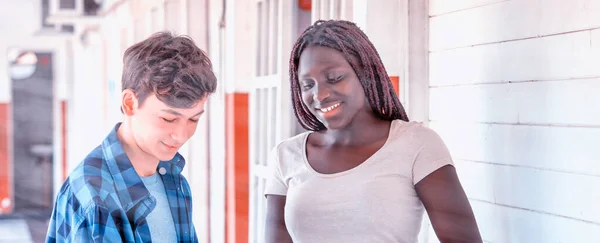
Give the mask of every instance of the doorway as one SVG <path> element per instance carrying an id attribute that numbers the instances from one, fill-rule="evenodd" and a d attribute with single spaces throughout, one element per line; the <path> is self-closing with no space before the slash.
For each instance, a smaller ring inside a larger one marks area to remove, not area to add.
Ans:
<path id="1" fill-rule="evenodd" d="M 13 177 L 13 204 L 14 212 L 20 214 L 27 214 L 50 211 L 52 207 L 53 198 L 53 149 L 52 145 L 53 139 L 53 74 L 52 53 L 44 52 L 20 51 L 16 58 L 10 62 L 12 89 L 12 101 Z"/>

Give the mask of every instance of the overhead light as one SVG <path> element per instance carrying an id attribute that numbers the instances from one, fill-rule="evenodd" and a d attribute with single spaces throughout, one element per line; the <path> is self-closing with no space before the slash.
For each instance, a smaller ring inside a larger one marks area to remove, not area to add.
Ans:
<path id="1" fill-rule="evenodd" d="M 16 60 L 16 64 L 23 65 L 33 65 L 37 64 L 38 59 L 36 54 L 32 52 L 27 52 L 22 55 Z"/>
<path id="2" fill-rule="evenodd" d="M 10 75 L 13 80 L 19 80 L 27 78 L 31 76 L 36 71 L 38 59 L 36 54 L 32 52 L 26 52 L 19 55 L 14 55 L 14 52 L 9 52 L 10 70 Z"/>

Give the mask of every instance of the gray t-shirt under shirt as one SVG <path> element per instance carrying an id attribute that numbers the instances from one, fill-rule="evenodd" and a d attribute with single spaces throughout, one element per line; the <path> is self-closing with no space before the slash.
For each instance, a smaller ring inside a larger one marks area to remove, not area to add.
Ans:
<path id="1" fill-rule="evenodd" d="M 177 237 L 173 220 L 167 196 L 160 174 L 156 173 L 150 176 L 141 178 L 144 184 L 150 193 L 156 200 L 156 205 L 152 212 L 147 216 L 146 220 L 150 230 L 152 242 L 177 242 Z"/>
<path id="2" fill-rule="evenodd" d="M 424 211 L 423 205 L 416 193 L 414 186 L 429 174 L 445 165 L 453 164 L 449 152 L 437 133 L 419 123 L 396 120 L 392 122 L 388 139 L 382 148 L 361 164 L 354 168 L 343 172 L 332 174 L 320 174 L 312 168 L 306 158 L 306 142 L 310 132 L 301 134 L 280 143 L 272 152 L 269 158 L 269 164 L 272 169 L 272 176 L 267 183 L 265 194 L 287 196 L 284 215 L 286 226 L 290 235 L 295 243 L 344 243 L 385 242 L 412 243 L 416 242 Z"/>

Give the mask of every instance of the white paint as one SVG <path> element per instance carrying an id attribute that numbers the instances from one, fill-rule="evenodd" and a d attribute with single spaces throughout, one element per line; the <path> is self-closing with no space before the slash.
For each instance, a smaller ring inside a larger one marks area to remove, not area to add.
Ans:
<path id="1" fill-rule="evenodd" d="M 249 92 L 249 81 L 253 78 L 256 68 L 256 58 L 253 54 L 255 53 L 256 45 L 255 37 L 257 28 L 256 24 L 257 20 L 255 14 L 257 6 L 255 1 L 232 0 L 228 0 L 226 21 L 227 25 L 226 31 L 225 54 L 225 69 L 228 71 L 224 73 L 226 79 L 220 80 L 225 89 L 225 93 L 242 92 Z"/>
<path id="2" fill-rule="evenodd" d="M 252 80 L 249 95 L 249 132 L 250 140 L 249 144 L 250 182 L 249 242 L 262 242 L 264 238 L 264 225 L 266 213 L 266 201 L 263 194 L 266 178 L 265 170 L 267 163 L 267 154 L 279 140 L 292 136 L 294 120 L 291 108 L 288 69 L 288 61 L 292 46 L 296 40 L 298 29 L 288 27 L 297 26 L 303 30 L 306 26 L 298 26 L 299 10 L 296 3 L 289 1 L 279 1 L 277 11 L 273 11 L 271 6 L 271 11 L 262 13 L 261 19 L 265 20 L 268 15 L 271 22 L 274 18 L 277 25 L 268 25 L 261 23 L 259 38 L 269 37 L 270 43 L 276 43 L 276 48 L 263 45 L 260 50 L 254 53 L 256 59 L 260 61 L 261 65 L 268 64 L 267 68 L 263 68 L 257 72 Z M 322 1 L 313 6 L 312 12 L 313 17 L 334 12 L 329 10 L 339 8 L 339 1 Z"/>
<path id="3" fill-rule="evenodd" d="M 210 227 L 209 216 L 211 211 L 208 203 L 210 199 L 209 184 L 209 137 L 211 133 L 209 129 L 209 117 L 211 112 L 206 105 L 207 112 L 200 118 L 196 132 L 189 142 L 189 151 L 187 161 L 188 174 L 187 179 L 191 187 L 193 202 L 193 219 L 196 231 L 200 242 L 208 242 L 209 238 Z M 208 24 L 196 24 L 206 22 L 208 18 L 207 0 L 176 0 L 180 2 L 180 13 L 184 13 L 180 17 L 182 34 L 186 34 L 190 36 L 199 48 L 208 53 Z M 188 26 L 193 26 L 193 28 L 188 28 Z M 214 61 L 212 65 L 217 65 Z M 219 81 L 217 85 L 222 85 Z"/>
<path id="4" fill-rule="evenodd" d="M 210 149 L 210 184 L 210 203 L 211 207 L 210 214 L 210 234 L 212 243 L 220 243 L 225 242 L 225 212 L 224 208 L 226 204 L 225 197 L 226 192 L 225 187 L 226 180 L 225 173 L 225 141 L 224 137 L 225 133 L 225 113 L 223 105 L 225 102 L 223 90 L 213 96 L 209 102 L 210 116 L 209 127 L 210 125 L 210 135 L 209 139 Z"/>
<path id="5" fill-rule="evenodd" d="M 54 152 L 53 157 L 53 194 L 54 196 L 58 194 L 65 176 L 63 172 L 63 162 L 68 156 L 68 154 L 63 153 L 63 140 L 68 138 L 67 136 L 63 136 L 62 126 L 63 120 L 61 106 L 61 102 L 68 101 L 69 95 L 69 84 L 72 79 L 72 71 L 70 71 L 72 66 L 70 55 L 70 41 L 64 41 L 62 47 L 59 51 L 55 52 L 53 58 L 55 70 L 61 70 L 53 73 L 55 74 L 54 81 L 54 92 L 55 96 L 53 100 L 53 121 L 54 125 L 53 134 L 53 148 Z M 69 125 L 68 117 L 65 124 Z"/>
<path id="6" fill-rule="evenodd" d="M 70 83 L 71 89 L 68 111 L 68 154 L 68 172 L 72 171 L 91 151 L 101 143 L 110 130 L 102 129 L 98 128 L 104 128 L 103 110 L 104 106 L 103 101 L 104 89 L 102 69 L 102 64 L 98 60 L 104 60 L 102 53 L 102 46 L 98 43 L 91 43 L 85 46 L 74 37 L 73 46 L 73 60 L 74 80 Z M 94 32 L 90 32 L 91 35 L 99 35 L 99 33 Z"/>
<path id="7" fill-rule="evenodd" d="M 208 16 L 209 12 L 213 11 L 216 7 L 211 5 L 211 7 L 207 8 L 209 0 L 183 0 L 185 4 L 182 4 L 182 7 L 186 7 L 185 16 L 188 16 L 182 21 L 190 22 L 186 24 L 187 28 L 183 28 L 185 33 L 190 36 L 199 47 L 208 54 L 208 53 L 213 52 L 207 48 L 209 48 L 209 39 L 215 37 L 209 37 L 209 30 Z M 214 67 L 218 64 L 211 58 Z M 208 23 L 206 24 L 196 24 L 198 23 Z M 219 81 L 219 85 L 221 84 Z"/>
<path id="8" fill-rule="evenodd" d="M 457 169 L 468 197 L 472 199 L 481 200 L 514 207 L 523 208 L 556 215 L 593 222 L 600 223 L 600 212 L 597 208 L 597 203 L 600 199 L 600 191 L 595 190 L 600 183 L 600 176 L 588 176 L 520 167 L 486 164 L 459 160 L 455 160 Z"/>
<path id="9" fill-rule="evenodd" d="M 287 63 L 291 50 L 291 46 L 295 40 L 294 36 L 298 31 L 288 26 L 297 26 L 294 20 L 298 15 L 299 10 L 296 5 L 286 1 L 269 1 L 268 6 L 263 0 L 261 10 L 256 12 L 257 18 L 261 20 L 257 27 L 259 35 L 254 35 L 252 38 L 262 44 L 259 50 L 252 52 L 252 57 L 260 63 L 249 84 L 249 171 L 250 175 L 249 222 L 249 242 L 262 242 L 264 238 L 264 227 L 266 208 L 266 201 L 263 194 L 265 176 L 257 172 L 266 164 L 266 154 L 274 145 L 274 140 L 282 136 L 289 136 L 289 123 L 275 121 L 289 120 L 291 114 L 285 111 L 289 111 L 289 83 L 287 73 L 288 68 Z M 315 2 L 311 12 L 314 18 L 325 11 L 319 8 L 319 2 Z M 268 46 L 264 42 L 260 40 L 268 40 Z M 330 6 L 321 2 L 325 6 Z M 274 2 L 278 2 L 275 6 Z"/>
<path id="10" fill-rule="evenodd" d="M 406 42 L 402 43 L 404 35 L 401 32 L 401 28 L 406 22 L 408 14 L 408 10 L 405 5 L 401 6 L 399 1 L 369 1 L 368 6 L 366 30 L 363 29 L 375 47 L 380 56 L 388 75 L 393 76 L 399 76 L 404 80 L 403 69 L 403 63 L 401 61 L 400 50 L 404 50 L 404 45 L 408 45 Z"/>
<path id="11" fill-rule="evenodd" d="M 182 16 L 185 16 L 185 12 L 182 12 L 182 7 L 184 0 L 171 0 L 164 3 L 164 29 L 172 32 L 178 35 L 184 34 L 184 25 L 182 25 Z"/>
<path id="12" fill-rule="evenodd" d="M 409 35 L 403 39 L 408 41 L 408 50 L 402 50 L 409 53 L 400 54 L 405 57 L 404 62 L 404 66 L 406 78 L 400 82 L 401 93 L 403 89 L 404 98 L 400 97 L 403 104 L 410 119 L 422 122 L 427 123 L 429 119 L 428 113 L 429 95 L 429 51 L 428 47 L 429 31 L 429 19 L 427 13 L 428 4 L 424 1 L 406 1 L 408 4 L 408 29 L 406 35 Z"/>
<path id="13" fill-rule="evenodd" d="M 224 81 L 226 77 L 225 60 L 225 30 L 219 28 L 219 23 L 221 19 L 223 1 L 219 0 L 209 0 L 209 17 L 208 21 L 209 55 L 212 62 L 215 73 L 219 82 L 216 93 L 212 96 L 208 103 L 210 136 L 209 139 L 209 150 L 210 156 L 209 161 L 210 187 L 209 204 L 211 205 L 210 216 L 210 243 L 220 243 L 225 242 L 225 184 L 226 180 L 225 175 L 225 143 L 224 139 L 225 133 L 225 109 L 224 111 L 225 98 Z M 226 5 L 231 7 L 231 4 Z"/>
<path id="14" fill-rule="evenodd" d="M 482 7 L 496 3 L 500 2 L 509 1 L 507 0 L 455 0 L 451 1 L 443 0 L 429 0 L 429 13 L 433 16 L 468 9 Z"/>
<path id="15" fill-rule="evenodd" d="M 312 0 L 311 3 L 311 23 L 313 23 L 317 20 L 321 19 L 320 12 L 321 14 L 321 0 Z"/>
<path id="16" fill-rule="evenodd" d="M 600 226 L 596 224 L 592 224 L 579 221 L 525 210 L 506 207 L 478 201 L 470 201 L 477 220 L 480 231 L 485 241 L 490 242 L 547 242 L 551 243 L 568 242 L 595 242 L 591 239 L 596 239 Z"/>
<path id="17" fill-rule="evenodd" d="M 339 0 L 340 2 L 340 19 L 348 20 L 351 21 L 355 18 L 353 17 L 354 9 L 354 0 Z"/>
<path id="18" fill-rule="evenodd" d="M 63 40 L 59 40 L 57 46 L 57 51 L 54 52 L 53 59 L 53 63 L 56 67 L 55 68 L 56 72 L 54 72 L 54 92 L 56 100 L 66 100 L 68 97 L 68 89 L 69 91 L 68 83 L 70 79 L 70 75 L 71 71 L 68 67 L 70 67 L 69 56 L 69 46 L 67 41 Z"/>
<path id="19" fill-rule="evenodd" d="M 7 72 L 8 70 L 4 69 L 6 70 L 3 70 L 6 75 L 2 75 L 4 76 L 0 78 L 1 82 L 0 83 L 0 103 L 10 103 L 12 99 L 12 94 L 11 89 L 12 91 L 12 86 Z"/>
<path id="20" fill-rule="evenodd" d="M 299 35 L 298 29 L 302 29 L 302 31 L 309 26 L 299 25 L 297 21 L 302 21 L 301 11 L 298 7 L 298 5 L 288 1 L 283 1 L 281 4 L 281 10 L 279 13 L 279 18 L 281 19 L 278 32 L 281 33 L 279 38 L 280 44 L 278 50 L 281 61 L 278 62 L 278 68 L 281 74 L 280 79 L 280 87 L 277 93 L 277 101 L 279 106 L 277 106 L 275 114 L 278 121 L 278 128 L 276 131 L 275 136 L 276 142 L 295 135 L 295 126 L 297 122 L 292 110 L 290 85 L 289 78 L 289 58 L 294 44 Z M 296 28 L 286 28 L 291 25 L 292 26 L 296 26 Z M 345 0 L 349 1 L 353 0 Z"/>
<path id="21" fill-rule="evenodd" d="M 600 79 L 584 79 L 580 80 L 517 83 L 505 84 L 474 85 L 436 88 L 432 88 L 430 92 L 430 119 L 435 121 L 439 120 L 448 121 L 467 121 L 534 124 L 566 124 L 591 126 L 600 124 L 600 108 Z"/>
<path id="22" fill-rule="evenodd" d="M 368 6 L 368 1 L 366 0 L 353 0 L 353 22 L 357 24 L 356 25 L 360 27 L 363 32 L 367 33 L 368 29 L 368 15 L 367 15 L 369 11 Z"/>
<path id="23" fill-rule="evenodd" d="M 23 1 L 3 1 L 0 11 L 0 19 L 5 23 L 12 23 L 19 22 L 19 24 L 4 24 L 0 26 L 0 30 L 2 33 L 6 33 L 0 40 L 0 103 L 7 103 L 11 101 L 12 86 L 10 80 L 8 60 L 8 50 L 12 47 L 19 47 L 22 41 L 30 42 L 25 39 L 30 39 L 31 35 L 35 33 L 39 29 L 38 24 L 41 20 L 41 14 L 41 3 L 37 3 L 40 1 L 28 0 Z M 17 9 L 20 11 L 15 11 Z"/>
<path id="24" fill-rule="evenodd" d="M 567 4 L 562 0 L 520 0 L 516 1 L 506 1 L 466 11 L 462 11 L 437 17 L 431 18 L 431 51 L 445 50 L 451 48 L 462 47 L 484 43 L 488 43 L 534 37 L 600 27 L 600 15 L 596 14 L 600 11 L 600 1 L 592 0 L 572 0 Z"/>
<path id="25" fill-rule="evenodd" d="M 123 53 L 130 43 L 127 40 L 131 40 L 126 33 L 132 29 L 128 26 L 128 22 L 123 16 L 123 9 L 129 7 L 126 5 L 122 5 L 107 16 L 101 29 L 102 36 L 104 36 L 105 45 L 103 50 L 105 59 L 104 62 L 106 72 L 102 81 L 106 90 L 105 104 L 106 114 L 104 128 L 107 131 L 113 128 L 116 123 L 122 121 L 123 115 L 120 110 L 121 104 L 121 78 L 123 66 Z"/>
<path id="26" fill-rule="evenodd" d="M 267 58 L 267 65 L 266 69 L 268 74 L 272 74 L 276 73 L 281 72 L 278 68 L 279 56 L 279 48 L 280 44 L 279 39 L 281 39 L 280 30 L 280 17 L 279 12 L 281 11 L 280 4 L 280 0 L 270 0 L 268 7 L 268 25 L 266 26 L 267 34 L 266 36 L 268 45 L 267 47 L 268 51 L 266 54 Z M 248 57 L 253 60 L 256 60 L 256 55 L 251 55 L 257 53 L 253 52 L 248 52 Z M 256 39 L 249 37 L 249 44 L 253 44 Z M 250 71 L 250 75 L 255 75 L 255 69 L 254 72 Z"/>
<path id="27" fill-rule="evenodd" d="M 418 242 L 421 243 L 440 243 L 431 224 L 429 217 L 426 210 L 424 212 L 423 219 L 421 225 L 420 231 L 418 237 Z"/>
<path id="28" fill-rule="evenodd" d="M 163 0 L 153 0 L 149 1 L 141 1 L 135 2 L 138 4 L 133 4 L 132 8 L 134 27 L 134 40 L 136 43 L 144 40 L 156 32 L 160 31 L 164 29 L 165 19 L 164 3 Z"/>
<path id="29" fill-rule="evenodd" d="M 207 242 L 209 231 L 209 217 L 210 209 L 207 203 L 209 200 L 209 186 L 208 182 L 209 178 L 209 172 L 208 159 L 209 147 L 208 143 L 209 135 L 208 122 L 207 115 L 202 115 L 198 123 L 198 127 L 195 134 L 188 143 L 190 148 L 188 157 L 186 158 L 188 171 L 188 176 L 186 177 L 189 183 L 192 192 L 193 208 L 193 219 L 196 231 L 200 242 Z M 209 114 L 210 110 L 206 113 Z"/>
<path id="30" fill-rule="evenodd" d="M 600 141 L 600 128 L 584 128 L 562 127 L 508 125 L 483 124 L 476 124 L 456 121 L 458 122 L 431 122 L 430 126 L 437 131 L 444 140 L 455 159 L 478 161 L 543 169 L 600 176 L 600 167 L 596 161 L 600 156 L 600 151 L 596 148 Z"/>
<path id="31" fill-rule="evenodd" d="M 600 133 L 600 99 L 597 94 L 600 89 L 600 71 L 595 63 L 600 61 L 600 31 L 591 29 L 600 27 L 600 19 L 597 14 L 600 2 L 589 0 L 562 1 L 520 0 L 476 0 L 448 1 L 430 0 L 430 13 L 435 16 L 430 19 L 430 84 L 429 125 L 441 135 L 455 160 L 459 177 L 471 202 L 484 242 L 589 242 L 600 229 L 600 213 L 596 205 L 600 198 L 596 188 L 600 181 L 597 146 Z"/>
<path id="32" fill-rule="evenodd" d="M 599 35 L 595 30 L 592 34 L 588 31 L 541 38 L 464 48 L 430 54 L 430 81 L 432 86 L 512 81 L 568 79 L 578 77 L 595 77 L 600 76 L 600 68 L 595 64 L 600 63 L 600 38 L 591 38 Z"/>
<path id="33" fill-rule="evenodd" d="M 249 215 L 249 242 L 260 242 L 259 240 L 264 237 L 261 229 L 264 227 L 265 214 L 258 214 L 264 204 L 264 200 L 261 194 L 263 192 L 259 186 L 259 181 L 265 178 L 257 174 L 257 170 L 262 166 L 264 159 L 264 150 L 266 150 L 264 141 L 266 136 L 267 131 L 265 131 L 266 123 L 264 114 L 268 108 L 269 104 L 264 102 L 264 88 L 254 88 L 249 95 L 249 153 L 250 193 L 249 204 L 250 208 Z M 269 124 L 272 129 L 272 124 Z"/>
<path id="34" fill-rule="evenodd" d="M 176 0 L 179 4 L 178 3 L 179 9 L 179 19 L 178 17 L 179 23 L 179 29 L 181 30 L 180 34 L 184 34 L 189 35 L 189 26 L 194 24 L 189 20 L 194 17 L 191 17 L 188 13 L 193 4 L 192 2 L 196 1 L 200 4 L 203 4 L 203 9 L 207 9 L 206 8 L 205 0 Z M 203 14 L 199 15 L 202 16 L 206 16 Z M 195 41 L 199 41 L 203 42 L 204 41 L 198 40 Z M 203 50 L 206 48 L 202 48 Z"/>
<path id="35" fill-rule="evenodd" d="M 151 10 L 149 15 L 147 15 L 149 19 L 147 20 L 150 25 L 150 31 L 149 35 L 151 35 L 157 32 L 165 30 L 165 22 L 166 18 L 165 7 L 167 3 L 166 3 L 155 7 Z"/>

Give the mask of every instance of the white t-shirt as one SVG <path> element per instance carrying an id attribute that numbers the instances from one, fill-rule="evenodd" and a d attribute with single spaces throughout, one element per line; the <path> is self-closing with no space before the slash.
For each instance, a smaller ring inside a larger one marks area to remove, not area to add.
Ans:
<path id="1" fill-rule="evenodd" d="M 295 243 L 366 243 L 386 242 L 416 243 L 424 210 L 422 203 L 416 193 L 414 185 L 431 173 L 445 165 L 452 164 L 451 157 L 445 145 L 437 133 L 419 123 L 396 120 L 391 123 L 390 133 L 386 142 L 381 148 L 363 163 L 349 170 L 333 174 L 322 174 L 315 171 L 309 164 L 306 157 L 306 142 L 310 132 L 303 133 L 283 141 L 272 151 L 269 158 L 272 174 L 266 185 L 265 194 L 286 196 L 285 221 L 289 233 Z"/>

